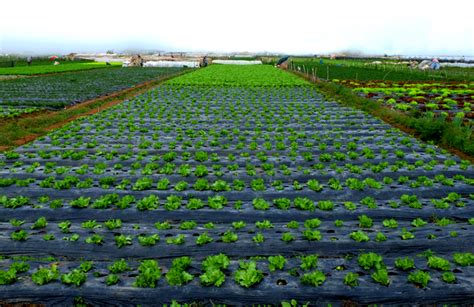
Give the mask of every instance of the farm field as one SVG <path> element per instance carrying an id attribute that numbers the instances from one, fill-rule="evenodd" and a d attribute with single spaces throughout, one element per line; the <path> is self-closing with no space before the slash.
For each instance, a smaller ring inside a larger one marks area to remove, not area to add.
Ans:
<path id="1" fill-rule="evenodd" d="M 358 82 L 345 80 L 341 80 L 339 83 L 352 89 L 364 97 L 373 99 L 385 105 L 395 109 L 407 112 L 413 111 L 421 113 L 431 112 L 436 115 L 445 117 L 451 120 L 455 118 L 462 120 L 471 121 L 474 117 L 473 107 L 474 103 L 474 83 L 425 83 L 407 82 L 403 83 L 381 82 Z"/>
<path id="2" fill-rule="evenodd" d="M 32 108 L 43 109 L 57 109 L 76 104 L 86 100 L 96 98 L 128 88 L 132 87 L 138 84 L 157 79 L 161 77 L 182 71 L 184 69 L 176 68 L 169 69 L 159 68 L 149 68 L 145 69 L 137 68 L 105 68 L 101 69 L 76 72 L 69 72 L 62 74 L 37 77 L 13 79 L 1 81 L 0 94 L 0 107 L 11 111 L 2 114 L 7 117 L 17 114 L 21 114 Z"/>
<path id="3" fill-rule="evenodd" d="M 212 65 L 168 81 L 156 88 L 95 115 L 78 120 L 31 143 L 0 155 L 0 297 L 5 301 L 71 305 L 75 296 L 90 304 L 124 304 L 156 305 L 173 301 L 212 304 L 277 304 L 294 299 L 301 304 L 310 302 L 314 305 L 355 303 L 362 304 L 466 304 L 474 300 L 474 185 L 472 165 L 434 146 L 422 142 L 361 111 L 343 106 L 322 96 L 312 85 L 293 75 L 268 66 L 237 67 Z"/>
<path id="4" fill-rule="evenodd" d="M 328 96 L 333 97 L 347 106 L 353 106 L 363 110 L 373 115 L 412 131 L 423 140 L 432 142 L 443 147 L 472 156 L 474 152 L 474 138 L 472 132 L 472 122 L 473 112 L 471 107 L 473 100 L 473 84 L 474 68 L 443 67 L 438 71 L 420 71 L 394 64 L 374 65 L 362 60 L 326 60 L 327 64 L 319 64 L 315 59 L 309 60 L 296 59 L 290 66 L 290 70 L 312 79 L 316 76 L 325 82 L 317 82 L 317 87 Z M 326 65 L 325 71 L 321 69 L 321 65 Z"/>
<path id="5" fill-rule="evenodd" d="M 457 82 L 467 82 L 474 81 L 474 68 L 443 67 L 437 71 L 430 70 L 424 71 L 409 68 L 405 65 L 400 65 L 394 64 L 395 61 L 389 60 L 378 61 L 382 64 L 372 64 L 373 60 L 369 59 L 339 59 L 333 60 L 324 58 L 321 64 L 320 59 L 314 58 L 295 58 L 291 60 L 291 68 L 306 73 L 313 74 L 322 79 L 333 80 L 376 81 L 375 80 L 383 81 L 404 82 L 416 81 L 445 82 L 459 81 Z"/>
<path id="6" fill-rule="evenodd" d="M 0 67 L 0 75 L 33 75 L 46 74 L 66 72 L 73 71 L 90 70 L 92 69 L 107 68 L 114 66 L 120 67 L 122 63 L 111 63 L 111 66 L 104 63 L 96 62 L 64 62 L 59 65 L 53 65 L 49 63 L 41 65 L 23 66 L 22 65 L 14 67 Z"/>

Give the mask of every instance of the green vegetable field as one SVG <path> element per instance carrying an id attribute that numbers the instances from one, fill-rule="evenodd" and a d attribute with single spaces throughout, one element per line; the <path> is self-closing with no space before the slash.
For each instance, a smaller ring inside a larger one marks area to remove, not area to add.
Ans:
<path id="1" fill-rule="evenodd" d="M 74 304 L 155 306 L 167 304 L 224 305 L 326 306 L 355 305 L 470 305 L 474 300 L 474 177 L 472 163 L 434 145 L 422 141 L 361 110 L 343 105 L 324 95 L 312 84 L 294 74 L 266 65 L 243 66 L 211 65 L 181 75 L 100 112 L 77 119 L 27 144 L 0 154 L 0 302 L 69 306 Z M 42 88 L 44 101 L 66 103 L 74 92 L 50 89 L 39 78 L 34 85 L 25 79 L 5 81 L 10 90 L 0 96 L 4 104 L 29 101 L 28 106 L 37 106 L 34 94 L 14 90 L 20 88 Z M 349 85 L 364 95 L 375 94 L 382 104 L 409 86 L 405 84 L 389 94 L 390 87 L 357 83 Z M 177 70 L 162 68 L 145 74 L 113 68 L 116 81 L 123 72 L 120 86 L 133 83 L 130 78 L 144 79 L 175 74 Z M 107 73 L 107 69 L 70 74 L 82 82 L 68 82 L 67 88 L 76 88 L 78 98 L 94 94 L 79 85 L 89 77 Z M 413 100 L 427 108 L 424 97 L 434 89 L 412 87 Z M 95 78 L 89 84 L 101 94 L 114 80 Z M 458 112 L 469 113 L 467 101 L 454 103 L 450 117 L 456 117 Z M 452 105 L 440 90 L 437 106 Z M 471 91 L 471 84 L 462 90 Z"/>

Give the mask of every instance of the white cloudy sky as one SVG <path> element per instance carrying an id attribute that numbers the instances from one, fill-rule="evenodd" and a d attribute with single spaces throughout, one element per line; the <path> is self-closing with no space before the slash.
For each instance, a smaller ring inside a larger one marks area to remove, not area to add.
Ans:
<path id="1" fill-rule="evenodd" d="M 0 26 L 0 53 L 26 52 L 47 53 L 56 52 L 121 50 L 126 49 L 147 49 L 181 51 L 248 51 L 252 52 L 267 51 L 296 54 L 354 50 L 372 54 L 443 55 L 474 55 L 474 0 L 433 0 L 429 1 L 413 0 L 386 1 L 382 0 L 328 0 L 324 1 L 308 0 L 242 0 L 238 1 L 198 0 L 150 1 L 140 0 L 123 1 L 113 0 L 84 0 L 78 1 L 60 0 L 6 0 L 1 3 Z"/>

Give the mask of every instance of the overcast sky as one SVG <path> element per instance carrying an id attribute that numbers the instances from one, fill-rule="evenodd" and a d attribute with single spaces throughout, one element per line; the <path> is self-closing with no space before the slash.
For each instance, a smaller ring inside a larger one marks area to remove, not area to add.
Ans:
<path id="1" fill-rule="evenodd" d="M 92 0 L 73 1 L 65 0 L 2 0 L 0 19 L 0 53 L 31 53 L 105 52 L 110 49 L 118 51 L 129 49 L 147 49 L 173 51 L 207 51 L 230 52 L 238 51 L 261 52 L 266 51 L 292 54 L 325 53 L 340 51 L 357 51 L 369 54 L 445 55 L 474 55 L 474 0 L 433 1 L 405 0 L 398 1 L 362 0 L 317 1 L 313 0 L 243 0 L 239 1 L 197 0 L 151 1 L 137 0 L 128 1 Z"/>

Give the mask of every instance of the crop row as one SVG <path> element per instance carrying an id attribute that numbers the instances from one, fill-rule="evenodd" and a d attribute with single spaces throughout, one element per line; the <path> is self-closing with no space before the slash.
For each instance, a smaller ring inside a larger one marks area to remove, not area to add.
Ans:
<path id="1" fill-rule="evenodd" d="M 114 242 L 118 248 L 129 246 L 135 243 L 145 246 L 154 246 L 161 240 L 167 244 L 184 245 L 195 244 L 199 246 L 216 243 L 252 242 L 259 245 L 270 239 L 271 243 L 277 250 L 276 239 L 288 243 L 306 241 L 338 242 L 347 241 L 365 242 L 372 241 L 381 242 L 399 240 L 428 239 L 433 241 L 459 237 L 467 240 L 474 224 L 474 219 L 470 218 L 467 222 L 463 221 L 457 221 L 443 217 L 435 217 L 428 221 L 421 218 L 416 218 L 411 221 L 398 220 L 393 218 L 376 221 L 372 218 L 364 214 L 358 216 L 357 220 L 348 220 L 322 221 L 318 218 L 311 218 L 300 222 L 293 220 L 285 224 L 275 223 L 267 219 L 257 221 L 253 224 L 247 224 L 244 220 L 239 220 L 226 224 L 218 224 L 211 222 L 199 225 L 195 220 L 185 220 L 178 224 L 172 221 L 159 221 L 153 224 L 133 224 L 125 223 L 120 219 L 109 219 L 102 223 L 95 220 L 87 220 L 79 224 L 66 220 L 58 222 L 50 222 L 44 217 L 39 217 L 36 221 L 28 223 L 24 220 L 12 219 L 7 223 L 0 223 L 0 229 L 8 229 L 13 228 L 8 235 L 12 241 L 22 242 L 32 240 L 36 242 L 40 240 L 48 241 L 59 240 L 99 245 Z M 48 245 L 46 242 L 41 245 L 46 249 Z M 0 237 L 6 240 L 6 235 Z"/>
<path id="2" fill-rule="evenodd" d="M 101 96 L 128 88 L 143 82 L 152 80 L 181 71 L 181 69 L 169 68 L 151 68 L 147 69 L 133 68 L 106 68 L 94 70 L 76 72 L 72 72 L 56 75 L 27 78 L 22 78 L 2 81 L 2 85 L 0 89 L 0 105 L 5 106 L 19 106 L 24 107 L 29 106 L 36 107 L 59 108 Z"/>
<path id="3" fill-rule="evenodd" d="M 279 277 L 277 285 L 284 286 L 298 278 L 301 284 L 309 286 L 323 286 L 327 279 L 335 278 L 348 287 L 358 287 L 367 282 L 380 284 L 384 286 L 397 286 L 392 281 L 402 282 L 401 276 L 405 276 L 405 282 L 411 283 L 420 288 L 426 288 L 429 282 L 438 280 L 448 284 L 456 283 L 463 284 L 468 283 L 461 269 L 456 269 L 456 274 L 452 272 L 453 265 L 449 260 L 428 252 L 418 259 L 411 257 L 400 257 L 394 260 L 393 264 L 387 265 L 382 256 L 375 253 L 361 253 L 355 261 L 340 259 L 337 266 L 328 272 L 328 264 L 318 259 L 318 255 L 305 255 L 288 259 L 283 256 L 257 257 L 251 260 L 232 260 L 224 254 L 210 255 L 199 264 L 190 257 L 175 258 L 165 266 L 160 266 L 157 260 L 145 260 L 131 264 L 124 259 L 109 263 L 95 263 L 91 261 L 67 264 L 65 268 L 60 268 L 54 263 L 47 265 L 32 265 L 24 261 L 3 261 L 2 265 L 9 265 L 7 270 L 0 270 L 0 285 L 6 285 L 29 279 L 35 284 L 40 286 L 59 281 L 66 285 L 80 287 L 90 278 L 99 278 L 98 282 L 110 286 L 118 285 L 145 288 L 154 288 L 162 283 L 160 279 L 164 277 L 170 286 L 183 286 L 190 283 L 196 278 L 202 286 L 221 287 L 230 276 L 238 285 L 247 288 L 257 285 L 265 278 L 272 279 L 273 273 Z M 474 253 L 452 253 L 454 267 L 461 268 L 474 265 Z M 326 272 L 318 270 L 318 266 L 324 267 Z"/>

